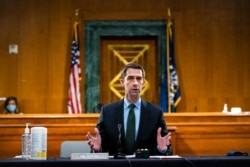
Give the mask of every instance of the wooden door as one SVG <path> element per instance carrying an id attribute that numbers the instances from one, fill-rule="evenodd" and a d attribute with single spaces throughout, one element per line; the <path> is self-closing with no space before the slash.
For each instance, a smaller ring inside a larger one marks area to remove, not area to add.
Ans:
<path id="1" fill-rule="evenodd" d="M 146 82 L 145 86 L 142 91 L 142 98 L 156 104 L 159 104 L 159 93 L 158 70 L 157 66 L 158 62 L 157 53 L 157 38 L 146 38 L 148 39 L 138 37 L 124 38 L 113 38 L 102 38 L 101 41 L 100 74 L 100 103 L 105 104 L 113 102 L 123 98 L 124 94 L 124 89 L 120 83 L 120 71 L 124 65 L 130 62 L 135 62 L 140 64 L 144 67 L 146 74 Z"/>

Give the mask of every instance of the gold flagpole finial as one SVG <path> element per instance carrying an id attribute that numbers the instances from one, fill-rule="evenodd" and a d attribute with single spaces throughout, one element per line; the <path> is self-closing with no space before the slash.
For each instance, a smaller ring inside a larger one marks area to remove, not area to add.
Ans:
<path id="1" fill-rule="evenodd" d="M 168 9 L 168 16 L 170 19 L 171 16 L 171 12 L 169 7 Z"/>
<path id="2" fill-rule="evenodd" d="M 75 9 L 75 15 L 77 19 L 79 14 L 79 9 Z"/>

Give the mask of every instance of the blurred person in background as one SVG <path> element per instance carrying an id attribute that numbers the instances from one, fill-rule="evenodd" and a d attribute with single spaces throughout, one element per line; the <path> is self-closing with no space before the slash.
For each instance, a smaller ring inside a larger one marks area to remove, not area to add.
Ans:
<path id="1" fill-rule="evenodd" d="M 16 97 L 12 96 L 9 97 L 8 96 L 4 103 L 4 114 L 19 114 L 20 112 L 18 108 L 18 102 Z"/>
<path id="2" fill-rule="evenodd" d="M 103 104 L 99 103 L 93 108 L 93 113 L 100 113 L 102 108 Z"/>

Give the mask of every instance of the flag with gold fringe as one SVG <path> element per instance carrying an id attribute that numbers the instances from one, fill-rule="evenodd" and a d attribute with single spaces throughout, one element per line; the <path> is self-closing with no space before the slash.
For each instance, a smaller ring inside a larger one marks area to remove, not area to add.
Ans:
<path id="1" fill-rule="evenodd" d="M 174 43 L 174 29 L 173 20 L 168 18 L 166 32 L 167 43 L 167 47 L 166 51 L 167 53 L 163 60 L 164 60 L 163 66 L 164 70 L 162 77 L 161 86 L 161 98 L 160 102 L 162 109 L 163 107 L 164 112 L 176 112 L 176 108 L 181 99 L 181 94 L 179 84 L 179 80 L 176 68 L 175 60 Z"/>
<path id="2" fill-rule="evenodd" d="M 80 59 L 79 40 L 79 31 L 78 26 L 79 28 L 79 23 L 80 22 L 76 21 L 74 23 L 74 29 L 72 42 L 71 47 L 71 54 L 70 73 L 68 97 L 68 113 L 71 114 L 77 114 L 82 113 L 82 109 L 80 95 L 80 86 L 81 74 Z"/>

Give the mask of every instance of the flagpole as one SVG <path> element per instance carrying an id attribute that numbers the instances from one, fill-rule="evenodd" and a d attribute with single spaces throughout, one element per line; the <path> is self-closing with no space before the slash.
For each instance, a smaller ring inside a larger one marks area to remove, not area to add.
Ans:
<path id="1" fill-rule="evenodd" d="M 75 35 L 74 33 L 76 42 L 78 45 L 78 39 L 79 41 L 78 36 L 78 32 L 79 34 L 78 30 L 78 26 L 79 22 L 78 19 L 79 13 L 79 9 L 75 9 L 75 16 L 74 27 L 74 31 Z"/>
<path id="2" fill-rule="evenodd" d="M 81 97 L 80 88 L 81 72 L 80 57 L 79 38 L 79 27 L 78 29 L 79 23 L 78 17 L 79 13 L 79 9 L 76 9 L 75 12 L 75 17 L 73 25 L 73 34 L 72 32 L 73 37 L 71 45 L 71 49 L 70 74 L 70 79 L 68 101 L 68 113 L 71 114 L 78 114 L 82 113 Z"/>
<path id="3" fill-rule="evenodd" d="M 75 13 L 76 19 L 78 19 L 79 11 L 79 9 L 75 9 Z"/>
<path id="4" fill-rule="evenodd" d="M 169 65 L 170 59 L 169 61 L 170 54 L 169 41 L 170 43 L 169 38 L 170 37 L 169 34 L 170 36 L 169 32 L 170 34 L 169 28 L 171 20 L 171 15 L 170 10 L 168 7 L 168 12 L 167 27 L 167 41 L 166 39 L 167 43 L 167 60 L 166 58 L 167 63 L 166 61 L 167 67 L 167 72 L 168 80 L 167 85 L 168 83 L 167 87 L 168 85 L 168 113 L 172 112 L 171 111 L 171 104 L 170 89 L 170 74 Z"/>

